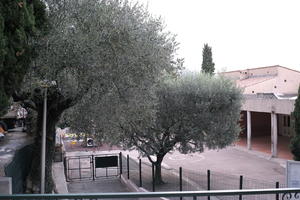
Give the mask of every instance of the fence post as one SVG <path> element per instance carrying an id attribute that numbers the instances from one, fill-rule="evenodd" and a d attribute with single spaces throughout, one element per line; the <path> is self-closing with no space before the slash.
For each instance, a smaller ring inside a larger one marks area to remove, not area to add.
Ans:
<path id="1" fill-rule="evenodd" d="M 279 200 L 279 195 L 280 194 L 276 193 L 276 200 Z M 276 182 L 276 188 L 279 188 L 279 182 Z"/>
<path id="2" fill-rule="evenodd" d="M 120 170 L 120 174 L 121 176 L 123 172 L 122 169 L 123 169 L 122 164 L 122 152 L 120 152 L 119 155 L 119 160 Z"/>
<path id="3" fill-rule="evenodd" d="M 139 161 L 139 186 L 142 187 L 142 163 L 140 158 Z"/>
<path id="4" fill-rule="evenodd" d="M 152 191 L 155 192 L 155 172 L 154 165 L 152 162 Z"/>
<path id="5" fill-rule="evenodd" d="M 93 182 L 95 179 L 95 168 L 94 159 L 94 155 L 92 155 L 92 159 L 91 162 L 92 166 L 92 170 Z"/>
<path id="6" fill-rule="evenodd" d="M 210 177 L 211 173 L 210 175 L 210 170 L 207 170 L 207 190 L 210 190 Z M 210 196 L 206 196 L 208 197 L 208 200 L 210 200 Z"/>
<path id="7" fill-rule="evenodd" d="M 130 179 L 130 175 L 129 172 L 130 174 L 129 169 L 129 155 L 127 155 L 127 179 Z"/>
<path id="8" fill-rule="evenodd" d="M 244 189 L 243 188 L 243 176 L 240 176 L 239 187 L 240 190 Z M 239 195 L 239 200 L 242 200 L 242 195 Z"/>
<path id="9" fill-rule="evenodd" d="M 179 189 L 181 192 L 183 188 L 182 187 L 182 167 L 179 167 Z M 181 195 L 180 200 L 182 200 L 182 196 Z"/>

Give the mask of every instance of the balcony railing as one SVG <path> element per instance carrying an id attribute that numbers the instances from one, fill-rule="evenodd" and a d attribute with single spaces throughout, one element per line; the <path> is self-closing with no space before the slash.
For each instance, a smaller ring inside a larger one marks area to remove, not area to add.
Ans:
<path id="1" fill-rule="evenodd" d="M 137 198 L 135 199 L 142 198 L 154 198 L 163 197 L 167 198 L 174 197 L 191 197 L 195 200 L 199 197 L 203 197 L 216 196 L 214 197 L 223 196 L 238 196 L 242 197 L 250 195 L 257 195 L 274 194 L 274 199 L 289 200 L 300 199 L 300 188 L 282 188 L 280 189 L 260 189 L 238 190 L 222 190 L 200 191 L 195 191 L 173 192 L 139 192 L 117 193 L 89 193 L 67 194 L 20 194 L 6 195 L 0 194 L 0 199 L 12 200 L 17 199 L 77 199 L 88 199 L 92 200 L 97 199 L 120 199 Z"/>

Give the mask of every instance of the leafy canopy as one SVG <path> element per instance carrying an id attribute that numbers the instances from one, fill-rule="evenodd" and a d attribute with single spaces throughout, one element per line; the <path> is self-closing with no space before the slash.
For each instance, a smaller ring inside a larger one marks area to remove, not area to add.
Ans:
<path id="1" fill-rule="evenodd" d="M 122 103 L 118 96 L 110 94 L 105 95 L 97 105 L 92 107 L 88 107 L 89 118 L 93 123 L 93 128 L 99 140 L 119 145 L 126 149 L 134 149 L 139 151 L 143 156 L 147 156 L 150 161 L 156 166 L 156 179 L 159 183 L 163 183 L 160 172 L 161 163 L 165 155 L 172 150 L 178 150 L 183 153 L 194 152 L 203 152 L 205 147 L 211 149 L 223 148 L 232 143 L 236 140 L 240 129 L 238 123 L 240 116 L 241 100 L 242 98 L 240 90 L 235 87 L 233 83 L 228 80 L 218 77 L 202 74 L 196 74 L 186 73 L 174 79 L 165 77 L 164 81 L 157 84 L 153 91 L 152 98 L 142 95 L 144 101 L 131 101 L 127 104 Z M 157 156 L 155 160 L 150 156 Z"/>
<path id="2" fill-rule="evenodd" d="M 47 35 L 37 42 L 39 54 L 26 77 L 26 81 L 23 88 L 23 93 L 17 96 L 22 99 L 25 105 L 37 113 L 36 144 L 36 149 L 39 149 L 42 126 L 43 95 L 39 81 L 45 80 L 56 81 L 56 86 L 48 88 L 47 131 L 47 138 L 53 138 L 47 142 L 47 162 L 52 163 L 55 135 L 55 129 L 63 113 L 68 109 L 72 119 L 79 119 L 74 126 L 84 128 L 81 124 L 86 124 L 85 128 L 89 130 L 92 125 L 89 111 L 93 112 L 101 100 L 105 99 L 109 102 L 119 101 L 122 112 L 138 105 L 144 106 L 152 96 L 153 87 L 163 74 L 176 74 L 177 68 L 181 68 L 181 61 L 174 58 L 177 44 L 173 35 L 164 31 L 164 27 L 160 20 L 152 17 L 142 5 L 132 4 L 127 1 L 71 0 L 62 1 L 56 0 L 47 0 L 50 29 Z M 33 185 L 38 185 L 38 178 L 34 169 L 39 169 L 39 152 L 35 152 L 30 176 L 33 180 Z M 52 192 L 51 168 L 49 166 L 46 170 L 46 192 Z M 97 114 L 109 115 L 107 110 L 112 107 L 108 106 Z"/>
<path id="3" fill-rule="evenodd" d="M 132 121 L 129 119 L 120 127 L 119 142 L 127 148 L 134 148 L 138 150 L 143 154 L 147 156 L 152 155 L 160 156 L 165 154 L 172 150 L 176 149 L 183 153 L 194 152 L 202 152 L 205 146 L 210 149 L 223 148 L 235 141 L 240 130 L 238 123 L 241 104 L 241 93 L 230 81 L 219 77 L 212 77 L 204 75 L 186 73 L 176 79 L 168 80 L 160 85 L 156 91 L 157 103 L 155 107 L 156 117 L 153 124 L 146 126 L 140 120 Z"/>
<path id="4" fill-rule="evenodd" d="M 34 48 L 33 37 L 38 35 L 39 30 L 44 28 L 46 20 L 44 4 L 39 0 L 25 0 L 21 1 L 17 0 L 1 0 L 0 3 L 0 75 L 0 116 L 5 112 L 9 103 L 8 100 L 15 90 L 19 88 L 24 76 L 28 69 L 31 61 L 34 56 Z"/>

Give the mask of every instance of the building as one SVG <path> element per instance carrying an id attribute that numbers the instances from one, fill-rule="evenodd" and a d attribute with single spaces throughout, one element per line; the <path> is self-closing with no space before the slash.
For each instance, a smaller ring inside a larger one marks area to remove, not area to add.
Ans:
<path id="1" fill-rule="evenodd" d="M 294 133 L 294 129 L 292 128 L 291 117 L 291 113 L 294 109 L 294 104 L 297 97 L 298 89 L 300 82 L 300 72 L 278 65 L 274 66 L 256 68 L 226 72 L 221 74 L 235 81 L 236 85 L 242 89 L 244 96 L 244 101 L 242 106 L 241 119 L 240 123 L 242 128 L 241 138 L 247 138 L 247 147 L 250 151 L 252 147 L 251 142 L 256 138 L 263 138 L 267 141 L 270 141 L 270 148 L 272 157 L 277 157 L 278 153 L 278 145 L 281 142 L 289 143 L 290 138 Z"/>

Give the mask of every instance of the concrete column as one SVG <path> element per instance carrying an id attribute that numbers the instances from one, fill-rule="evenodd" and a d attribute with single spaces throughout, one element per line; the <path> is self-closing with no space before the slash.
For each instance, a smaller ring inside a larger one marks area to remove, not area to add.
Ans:
<path id="1" fill-rule="evenodd" d="M 12 194 L 12 178 L 10 177 L 0 177 L 0 194 Z"/>
<path id="2" fill-rule="evenodd" d="M 278 138 L 277 121 L 277 114 L 274 112 L 272 112 L 271 115 L 271 147 L 272 157 L 277 157 L 277 150 Z"/>
<path id="3" fill-rule="evenodd" d="M 247 111 L 247 146 L 248 150 L 251 150 L 251 112 L 249 111 Z"/>

